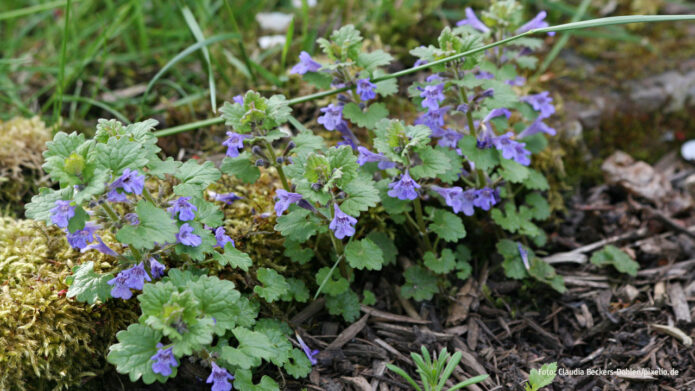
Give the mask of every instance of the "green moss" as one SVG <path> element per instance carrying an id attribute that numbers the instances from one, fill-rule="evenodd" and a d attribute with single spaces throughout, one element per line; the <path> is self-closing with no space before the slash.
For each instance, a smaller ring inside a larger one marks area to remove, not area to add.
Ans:
<path id="1" fill-rule="evenodd" d="M 105 369 L 104 353 L 113 340 L 117 331 L 124 328 L 138 317 L 129 304 L 117 300 L 105 304 L 87 305 L 65 297 L 66 286 L 64 282 L 74 265 L 91 260 L 102 269 L 111 269 L 108 257 L 94 251 L 81 255 L 69 248 L 63 233 L 57 229 L 31 220 L 16 220 L 9 218 L 0 218 L 0 282 L 0 335 L 0 386 L 1 390 L 66 389 L 100 373 Z"/>

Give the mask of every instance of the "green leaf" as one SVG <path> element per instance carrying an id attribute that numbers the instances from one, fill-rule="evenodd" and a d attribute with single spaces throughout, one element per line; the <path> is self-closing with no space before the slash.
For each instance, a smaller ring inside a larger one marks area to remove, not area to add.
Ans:
<path id="1" fill-rule="evenodd" d="M 93 196 L 101 194 L 105 188 L 105 184 L 109 177 L 108 171 L 104 169 L 98 168 L 94 170 L 89 170 L 85 175 L 86 180 L 82 183 L 81 190 L 74 193 L 73 200 L 77 203 L 81 203 L 90 200 Z"/>
<path id="2" fill-rule="evenodd" d="M 239 343 L 238 349 L 249 357 L 264 359 L 269 362 L 274 353 L 274 346 L 270 339 L 263 333 L 249 330 L 249 329 L 238 327 L 232 330 L 232 332 Z"/>
<path id="3" fill-rule="evenodd" d="M 93 304 L 98 300 L 105 302 L 111 298 L 110 292 L 112 287 L 107 282 L 113 278 L 113 274 L 99 274 L 93 271 L 94 264 L 91 260 L 74 268 L 72 276 L 68 277 L 69 288 L 66 295 L 68 298 L 76 297 L 78 301 Z"/>
<path id="4" fill-rule="evenodd" d="M 316 283 L 319 286 L 323 285 L 322 291 L 327 295 L 335 296 L 343 293 L 348 290 L 349 286 L 348 280 L 341 276 L 338 270 L 336 268 L 327 280 L 326 278 L 331 270 L 331 268 L 327 267 L 322 267 L 317 273 L 315 277 Z M 325 285 L 324 280 L 326 280 Z"/>
<path id="5" fill-rule="evenodd" d="M 149 173 L 151 176 L 155 176 L 160 179 L 164 179 L 166 175 L 174 175 L 180 167 L 182 163 L 173 159 L 172 157 L 168 157 L 167 159 L 163 161 L 158 158 L 150 160 L 147 166 L 149 169 Z"/>
<path id="6" fill-rule="evenodd" d="M 357 163 L 357 158 L 350 147 L 345 145 L 337 148 L 330 148 L 326 153 L 329 162 L 331 174 L 330 179 L 324 187 L 324 188 L 328 188 L 332 182 L 341 187 L 341 188 L 351 182 L 357 175 L 359 167 Z"/>
<path id="7" fill-rule="evenodd" d="M 349 289 L 339 295 L 333 296 L 327 296 L 325 304 L 328 311 L 332 315 L 341 315 L 346 322 L 353 322 L 359 317 L 360 309 L 360 304 L 358 295 Z"/>
<path id="8" fill-rule="evenodd" d="M 261 379 L 260 383 L 256 385 L 253 383 L 251 370 L 245 369 L 241 369 L 234 372 L 235 379 L 233 384 L 234 388 L 243 391 L 279 391 L 279 387 L 275 381 L 269 377 L 264 375 Z"/>
<path id="9" fill-rule="evenodd" d="M 295 143 L 295 147 L 291 151 L 292 154 L 299 156 L 305 155 L 309 153 L 317 150 L 321 150 L 325 148 L 325 143 L 323 138 L 319 136 L 313 134 L 309 132 L 301 132 L 292 138 L 292 141 Z"/>
<path id="10" fill-rule="evenodd" d="M 382 50 L 377 50 L 367 53 L 364 52 L 360 53 L 357 60 L 357 64 L 362 67 L 368 71 L 372 71 L 379 67 L 387 65 L 394 60 L 392 56 Z"/>
<path id="11" fill-rule="evenodd" d="M 385 97 L 398 93 L 398 84 L 396 78 L 391 78 L 393 79 L 389 79 L 375 83 L 376 85 L 375 92 L 379 94 L 380 96 Z"/>
<path id="12" fill-rule="evenodd" d="M 419 265 L 415 265 L 408 268 L 404 273 L 405 283 L 401 288 L 401 293 L 404 298 L 414 298 L 416 301 L 429 300 L 438 292 L 437 279 L 433 274 Z"/>
<path id="13" fill-rule="evenodd" d="M 186 196 L 195 196 L 200 194 L 212 183 L 220 179 L 221 175 L 220 171 L 215 167 L 213 162 L 207 161 L 200 165 L 195 159 L 190 159 L 180 167 L 174 176 L 182 182 L 174 187 L 174 191 L 177 195 Z"/>
<path id="14" fill-rule="evenodd" d="M 222 226 L 224 215 L 217 205 L 204 199 L 198 195 L 193 197 L 190 201 L 198 209 L 195 213 L 196 219 L 199 222 L 210 227 L 217 227 Z"/>
<path id="15" fill-rule="evenodd" d="M 398 250 L 395 245 L 392 239 L 384 232 L 373 231 L 367 235 L 367 239 L 371 240 L 373 242 L 378 245 L 382 252 L 385 265 L 395 264 L 398 253 Z"/>
<path id="16" fill-rule="evenodd" d="M 451 168 L 452 164 L 446 153 L 441 150 L 427 146 L 422 148 L 418 148 L 417 151 L 419 157 L 422 163 L 409 169 L 413 179 L 432 178 L 444 173 Z"/>
<path id="17" fill-rule="evenodd" d="M 546 220 L 550 215 L 550 208 L 548 203 L 546 199 L 539 193 L 528 193 L 525 198 L 525 202 L 530 208 L 530 217 L 535 220 Z"/>
<path id="18" fill-rule="evenodd" d="M 238 157 L 234 158 L 225 157 L 221 166 L 221 171 L 228 175 L 237 177 L 243 181 L 243 182 L 248 184 L 256 182 L 260 176 L 260 170 L 250 160 L 251 156 L 248 151 L 243 151 Z"/>
<path id="19" fill-rule="evenodd" d="M 330 73 L 324 72 L 307 72 L 302 77 L 304 81 L 309 83 L 315 86 L 321 90 L 326 90 L 330 88 L 333 78 Z"/>
<path id="20" fill-rule="evenodd" d="M 300 243 L 287 239 L 285 239 L 284 243 L 285 251 L 282 253 L 293 261 L 298 263 L 301 265 L 305 264 L 311 260 L 314 256 L 314 251 L 310 248 L 302 248 Z"/>
<path id="21" fill-rule="evenodd" d="M 470 277 L 472 271 L 472 267 L 469 262 L 471 258 L 471 253 L 469 249 L 464 245 L 458 245 L 456 249 L 456 262 L 457 278 L 464 280 Z"/>
<path id="22" fill-rule="evenodd" d="M 176 242 L 176 233 L 178 233 L 178 228 L 167 212 L 158 208 L 147 201 L 141 200 L 136 207 L 136 212 L 141 223 L 135 226 L 129 225 L 124 226 L 117 232 L 116 237 L 121 243 L 127 244 L 135 247 L 139 249 L 153 249 L 156 243 L 172 243 Z"/>
<path id="23" fill-rule="evenodd" d="M 254 331 L 262 333 L 266 335 L 273 346 L 273 354 L 269 361 L 279 367 L 283 366 L 289 359 L 289 356 L 292 349 L 292 345 L 288 337 L 291 330 L 287 324 L 275 319 L 264 318 L 259 320 L 254 329 Z"/>
<path id="24" fill-rule="evenodd" d="M 549 185 L 544 175 L 538 171 L 533 169 L 528 169 L 528 176 L 523 182 L 523 184 L 527 189 L 544 191 L 549 189 Z"/>
<path id="25" fill-rule="evenodd" d="M 317 233 L 322 222 L 308 210 L 301 208 L 295 208 L 289 212 L 289 213 L 278 218 L 275 227 L 276 230 L 281 232 L 283 236 L 295 242 L 302 243 L 304 242 Z"/>
<path id="26" fill-rule="evenodd" d="M 52 223 L 50 210 L 55 207 L 55 201 L 60 200 L 68 200 L 72 198 L 73 192 L 73 187 L 67 187 L 59 190 L 55 190 L 48 188 L 42 188 L 39 190 L 39 194 L 33 196 L 30 203 L 25 205 L 25 214 L 27 218 L 43 221 L 50 225 Z"/>
<path id="27" fill-rule="evenodd" d="M 236 348 L 228 346 L 222 346 L 220 350 L 220 358 L 225 361 L 228 365 L 243 369 L 249 369 L 258 366 L 261 362 L 260 358 L 253 357 L 246 354 L 242 351 Z"/>
<path id="28" fill-rule="evenodd" d="M 288 292 L 282 298 L 283 301 L 295 301 L 303 303 L 307 302 L 310 296 L 309 291 L 303 281 L 295 278 L 288 278 L 287 281 L 290 287 Z"/>
<path id="29" fill-rule="evenodd" d="M 463 162 L 462 157 L 458 155 L 457 151 L 453 149 L 438 148 L 437 150 L 445 154 L 448 159 L 450 164 L 443 173 L 437 174 L 437 178 L 439 178 L 442 182 L 450 184 L 456 182 L 459 178 L 461 174 L 461 170 L 463 166 Z"/>
<path id="30" fill-rule="evenodd" d="M 449 211 L 443 209 L 439 209 L 431 207 L 427 207 L 427 212 L 429 216 L 430 223 L 428 229 L 434 232 L 442 239 L 450 242 L 454 242 L 465 237 L 466 235 L 466 231 L 464 226 L 460 217 Z"/>
<path id="31" fill-rule="evenodd" d="M 601 250 L 594 253 L 591 258 L 592 263 L 600 267 L 611 265 L 617 270 L 622 273 L 625 273 L 632 276 L 636 276 L 640 265 L 631 258 L 627 253 L 612 245 L 607 245 Z"/>
<path id="32" fill-rule="evenodd" d="M 459 147 L 464 155 L 475 164 L 476 168 L 486 171 L 500 164 L 499 152 L 495 148 L 481 149 L 477 148 L 477 142 L 476 138 L 470 135 L 465 135 L 459 143 Z"/>
<path id="33" fill-rule="evenodd" d="M 295 348 L 290 352 L 289 359 L 284 365 L 283 367 L 288 374 L 296 379 L 300 379 L 306 377 L 310 373 L 312 369 L 312 365 L 310 360 L 306 356 L 303 351 Z"/>
<path id="34" fill-rule="evenodd" d="M 364 290 L 363 292 L 363 296 L 362 305 L 371 306 L 375 304 L 376 304 L 376 298 L 373 292 L 372 292 L 368 290 Z"/>
<path id="35" fill-rule="evenodd" d="M 344 254 L 351 267 L 361 270 L 363 269 L 374 270 L 381 270 L 383 262 L 383 254 L 380 248 L 375 243 L 368 239 L 364 239 L 360 240 L 352 240 L 346 245 Z"/>
<path id="36" fill-rule="evenodd" d="M 132 170 L 136 170 L 142 173 L 142 169 L 148 162 L 147 156 L 149 152 L 141 147 L 143 146 L 137 141 L 132 141 L 127 137 L 119 137 L 121 138 L 110 137 L 106 143 L 100 143 L 96 144 L 96 161 L 99 167 L 110 170 L 116 175 L 120 175 L 125 168 L 129 168 Z"/>
<path id="37" fill-rule="evenodd" d="M 452 271 L 456 266 L 456 260 L 453 252 L 449 249 L 443 249 L 440 257 L 438 259 L 435 253 L 429 251 L 425 253 L 424 258 L 424 263 L 427 268 L 434 272 L 438 274 L 446 274 Z"/>
<path id="38" fill-rule="evenodd" d="M 507 180 L 514 183 L 520 183 L 524 182 L 529 175 L 529 169 L 526 167 L 512 160 L 501 158 L 501 168 L 502 166 L 501 175 L 502 177 Z"/>
<path id="39" fill-rule="evenodd" d="M 360 212 L 365 211 L 374 206 L 380 201 L 379 192 L 376 188 L 372 179 L 365 175 L 360 175 L 342 187 L 342 189 L 348 196 L 340 205 L 341 210 L 345 213 L 354 216 L 359 216 Z"/>
<path id="40" fill-rule="evenodd" d="M 369 129 L 373 129 L 377 122 L 387 117 L 389 113 L 384 104 L 379 102 L 370 105 L 363 111 L 356 103 L 349 103 L 343 107 L 343 115 L 344 117 L 360 127 Z"/>
<path id="41" fill-rule="evenodd" d="M 152 366 L 153 361 L 150 358 L 157 353 L 157 345 L 162 337 L 161 333 L 143 325 L 136 323 L 130 325 L 127 329 L 119 331 L 116 335 L 118 343 L 110 346 L 107 361 L 116 366 L 117 373 L 128 374 L 131 382 L 135 382 L 141 378 L 145 384 L 150 384 L 157 380 L 161 382 L 166 381 L 167 377 L 153 373 Z M 172 374 L 168 377 L 175 377 L 177 374 L 177 367 L 172 367 Z"/>
<path id="42" fill-rule="evenodd" d="M 215 319 L 213 331 L 216 335 L 221 335 L 237 326 L 237 320 L 235 314 L 230 309 L 237 306 L 237 302 L 241 296 L 231 281 L 221 280 L 216 277 L 202 276 L 194 283 L 190 284 L 189 288 L 200 304 L 201 311 L 204 316 L 208 316 Z"/>
<path id="43" fill-rule="evenodd" d="M 233 243 L 229 242 L 225 244 L 223 253 L 213 252 L 213 257 L 220 265 L 224 266 L 229 265 L 234 268 L 238 268 L 246 272 L 252 266 L 253 262 L 249 255 L 239 250 L 234 247 Z"/>
<path id="44" fill-rule="evenodd" d="M 556 376 L 557 366 L 557 362 L 545 364 L 539 370 L 535 369 L 531 369 L 528 381 L 534 391 L 540 390 L 542 388 L 551 384 Z"/>
<path id="45" fill-rule="evenodd" d="M 503 256 L 504 260 L 502 265 L 507 277 L 515 279 L 522 279 L 528 276 L 516 243 L 507 239 L 503 239 L 498 242 L 496 246 L 498 252 Z"/>
<path id="46" fill-rule="evenodd" d="M 257 271 L 257 278 L 264 286 L 254 286 L 254 292 L 269 303 L 277 300 L 289 292 L 290 286 L 283 276 L 273 269 L 267 268 L 259 268 Z"/>
<path id="47" fill-rule="evenodd" d="M 69 233 L 74 233 L 79 230 L 82 230 L 85 226 L 86 221 L 88 221 L 90 217 L 87 213 L 82 207 L 78 205 L 75 209 L 75 213 L 73 217 L 69 219 L 68 228 Z"/>
<path id="48" fill-rule="evenodd" d="M 564 284 L 564 280 L 561 276 L 556 274 L 555 270 L 551 265 L 534 255 L 531 250 L 528 250 L 529 254 L 530 262 L 529 274 L 537 280 L 547 284 L 560 293 L 564 293 L 567 290 Z"/>

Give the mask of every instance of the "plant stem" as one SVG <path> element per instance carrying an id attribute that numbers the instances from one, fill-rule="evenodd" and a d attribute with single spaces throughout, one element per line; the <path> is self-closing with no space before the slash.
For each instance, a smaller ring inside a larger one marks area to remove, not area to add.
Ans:
<path id="1" fill-rule="evenodd" d="M 289 192 L 290 191 L 290 187 L 288 183 L 283 169 L 282 164 L 277 162 L 277 157 L 271 143 L 266 140 L 264 140 L 266 148 L 272 160 L 271 165 L 276 168 L 284 189 Z"/>
<path id="2" fill-rule="evenodd" d="M 433 249 L 426 227 L 423 216 L 422 207 L 421 202 L 419 198 L 415 198 L 414 203 L 415 210 L 417 222 L 421 233 L 424 238 L 426 249 L 432 251 Z"/>
<path id="3" fill-rule="evenodd" d="M 106 212 L 110 219 L 114 223 L 118 223 L 121 221 L 120 220 L 118 216 L 111 206 L 107 203 L 102 203 L 101 205 L 102 209 Z M 142 256 L 140 252 L 135 247 L 131 246 L 129 246 L 130 249 L 136 260 L 141 260 Z"/>
<path id="4" fill-rule="evenodd" d="M 147 188 L 145 186 L 143 189 L 143 194 L 145 199 L 149 202 L 156 206 L 157 205 L 151 194 Z"/>

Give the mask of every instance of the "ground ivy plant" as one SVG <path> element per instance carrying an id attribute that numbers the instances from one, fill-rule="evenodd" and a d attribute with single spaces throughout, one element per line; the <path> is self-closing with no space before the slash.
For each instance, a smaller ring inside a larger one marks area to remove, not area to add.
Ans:
<path id="1" fill-rule="evenodd" d="M 394 78 L 379 80 L 394 58 L 383 50 L 365 51 L 361 33 L 348 25 L 317 41 L 324 55 L 319 63 L 304 51 L 290 72 L 321 88 L 340 88 L 343 92 L 319 109 L 315 133 L 293 118 L 289 100 L 279 94 L 268 98 L 252 90 L 224 104 L 220 111 L 229 130 L 223 142 L 227 154 L 219 169 L 210 161 L 161 159 L 153 132 L 154 119 L 126 126 L 116 121 L 99 121 L 94 139 L 75 133 L 58 133 L 46 147 L 44 169 L 60 187 L 42 190 L 27 207 L 27 216 L 63 228 L 70 246 L 81 252 L 98 251 L 118 260 L 110 270 L 89 261 L 75 267 L 67 295 L 91 304 L 100 301 L 137 299 L 141 313 L 139 321 L 120 332 L 107 357 L 120 372 L 149 383 L 174 377 L 183 360 L 193 360 L 210 370 L 207 380 L 214 390 L 280 389 L 269 376 L 254 376 L 255 369 L 268 362 L 297 378 L 306 376 L 317 362 L 316 353 L 283 322 L 258 316 L 262 306 L 283 302 L 304 302 L 323 295 L 329 313 L 353 322 L 359 315 L 361 304 L 374 304 L 373 292 L 356 292 L 355 276 L 396 266 L 399 254 L 406 256 L 400 293 L 407 299 L 429 300 L 470 276 L 472 260 L 492 255 L 479 249 L 496 249 L 502 270 L 509 278 L 537 280 L 563 292 L 565 285 L 550 265 L 534 255 L 531 245 L 542 246 L 547 238 L 537 223 L 549 217 L 549 206 L 542 193 L 549 185 L 543 174 L 531 167 L 532 158 L 547 146 L 546 135 L 556 134 L 544 121 L 556 111 L 550 93 L 531 90 L 520 73 L 536 65 L 532 53 L 543 41 L 523 37 L 510 46 L 441 63 L 437 61 L 531 29 L 546 26 L 543 13 L 523 24 L 520 5 L 513 1 L 497 1 L 478 19 L 471 9 L 455 28 L 444 28 L 435 44 L 412 49 L 416 66 L 432 63 L 431 70 L 402 91 L 418 115 L 404 119 L 387 107 L 401 91 Z M 284 238 L 284 256 L 314 275 L 308 280 L 285 274 L 285 267 L 260 267 L 228 237 L 220 204 L 244 201 L 232 193 L 220 194 L 206 191 L 225 174 L 250 185 L 259 179 L 263 169 L 276 178 L 275 228 Z M 241 290 L 231 281 L 215 275 L 222 267 L 244 275 L 252 289 Z M 394 232 L 404 233 L 410 240 L 394 240 Z M 472 233 L 490 243 L 470 242 Z"/>
<path id="2" fill-rule="evenodd" d="M 280 389 L 274 380 L 264 375 L 257 386 L 252 380 L 252 371 L 264 362 L 272 363 L 296 378 L 307 376 L 317 353 L 301 342 L 296 349 L 291 341 L 292 330 L 284 323 L 273 319 L 259 318 L 259 297 L 274 298 L 279 288 L 274 283 L 277 273 L 269 269 L 256 269 L 257 279 L 270 287 L 256 286 L 258 295 L 240 293 L 231 281 L 208 275 L 212 264 L 247 272 L 252 265 L 251 257 L 235 248 L 235 242 L 225 231 L 220 204 L 235 199 L 235 194 L 216 194 L 213 200 L 206 200 L 203 195 L 206 188 L 221 177 L 221 173 L 211 162 L 160 160 L 155 136 L 151 132 L 157 121 L 150 120 L 125 126 L 119 122 L 100 120 L 93 140 L 76 133 L 58 133 L 46 147 L 44 170 L 60 185 L 60 189 L 43 189 L 27 207 L 27 216 L 64 229 L 69 244 L 79 252 L 98 251 L 119 260 L 113 270 L 97 272 L 92 261 L 76 266 L 66 295 L 91 304 L 97 301 L 137 299 L 141 312 L 140 320 L 117 334 L 118 343 L 111 346 L 107 359 L 122 373 L 127 373 L 132 381 L 163 382 L 176 375 L 182 360 L 189 356 L 211 369 L 207 380 L 214 390 L 230 390 L 233 384 L 239 390 Z M 293 281 L 282 293 L 307 291 L 301 281 Z M 117 244 L 109 246 L 102 238 L 107 232 L 115 236 Z"/>
<path id="3" fill-rule="evenodd" d="M 449 275 L 464 280 L 470 275 L 472 254 L 466 242 L 467 230 L 485 228 L 496 245 L 505 275 L 515 279 L 534 278 L 562 292 L 565 285 L 550 265 L 535 256 L 529 245 L 542 245 L 547 238 L 536 223 L 549 217 L 550 208 L 542 193 L 549 185 L 542 173 L 530 167 L 532 156 L 547 147 L 546 135 L 556 134 L 544 121 L 556 111 L 548 91 L 533 92 L 518 72 L 535 67 L 536 59 L 529 54 L 542 45 L 542 39 L 520 39 L 512 46 L 433 66 L 432 73 L 413 83 L 406 91 L 420 114 L 412 121 L 392 116 L 386 106 L 387 97 L 399 92 L 395 79 L 377 81 L 393 58 L 382 50 L 365 52 L 361 35 L 353 26 L 345 26 L 318 42 L 326 61 L 320 63 L 304 51 L 290 72 L 321 88 L 341 88 L 345 91 L 319 109 L 318 125 L 327 131 L 340 134 L 337 145 L 304 127 L 292 116 L 282 96 L 265 98 L 252 91 L 225 104 L 221 110 L 225 123 L 232 128 L 224 144 L 228 149 L 222 172 L 254 183 L 263 168 L 272 168 L 281 185 L 276 191 L 277 230 L 285 237 L 285 255 L 301 265 L 317 260 L 315 279 L 318 294 L 324 295 L 329 312 L 351 321 L 359 315 L 360 295 L 350 286 L 356 272 L 379 270 L 395 261 L 400 249 L 382 228 L 384 224 L 360 224 L 361 217 L 374 211 L 385 224 L 397 224 L 417 242 L 417 259 L 404 272 L 403 297 L 428 300 L 450 283 Z M 529 22 L 521 23 L 521 7 L 514 1 L 499 1 L 479 19 L 469 8 L 456 28 L 444 28 L 436 44 L 411 50 L 419 66 L 483 46 L 487 41 L 545 26 L 543 12 Z M 288 120 L 298 129 L 296 133 L 277 128 Z"/>

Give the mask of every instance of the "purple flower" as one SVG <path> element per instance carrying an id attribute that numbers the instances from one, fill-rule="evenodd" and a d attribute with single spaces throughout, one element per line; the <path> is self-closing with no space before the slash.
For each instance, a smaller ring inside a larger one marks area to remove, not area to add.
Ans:
<path id="1" fill-rule="evenodd" d="M 552 104 L 553 100 L 549 95 L 549 91 L 545 91 L 538 94 L 531 95 L 525 96 L 520 98 L 521 101 L 527 103 L 532 106 L 534 110 L 539 112 L 538 118 L 543 119 L 550 117 L 555 111 L 555 106 Z"/>
<path id="2" fill-rule="evenodd" d="M 298 334 L 296 334 L 296 336 L 300 346 L 307 357 L 310 361 L 312 365 L 316 365 L 318 362 L 315 356 L 319 353 L 319 351 L 310 349 Z"/>
<path id="3" fill-rule="evenodd" d="M 550 25 L 544 20 L 547 14 L 546 11 L 540 11 L 535 17 L 525 24 L 518 28 L 515 32 L 515 34 L 519 34 L 535 29 L 548 27 Z M 555 35 L 555 32 L 550 32 L 547 34 L 551 36 Z"/>
<path id="4" fill-rule="evenodd" d="M 525 149 L 525 144 L 511 139 L 512 131 L 505 134 L 494 138 L 492 142 L 496 149 L 502 152 L 503 158 L 513 160 L 520 164 L 527 166 L 530 164 L 530 158 L 531 152 Z"/>
<path id="5" fill-rule="evenodd" d="M 444 116 L 452 106 L 445 106 L 437 109 L 431 109 L 429 110 L 414 121 L 415 125 L 421 124 L 429 127 L 432 131 L 432 137 L 440 137 L 443 132 L 442 126 L 444 125 Z"/>
<path id="6" fill-rule="evenodd" d="M 121 193 L 118 188 L 112 188 L 107 194 L 107 201 L 115 203 L 118 202 L 128 202 L 127 195 L 126 197 L 125 193 Z"/>
<path id="7" fill-rule="evenodd" d="M 297 202 L 302 199 L 302 194 L 289 192 L 279 188 L 276 192 L 277 200 L 274 206 L 275 211 L 277 216 L 281 216 L 289 207 L 292 204 Z"/>
<path id="8" fill-rule="evenodd" d="M 388 185 L 390 189 L 387 194 L 391 197 L 400 199 L 401 200 L 413 200 L 418 197 L 416 189 L 422 187 L 410 177 L 407 169 L 398 181 L 393 182 Z"/>
<path id="9" fill-rule="evenodd" d="M 80 250 L 86 247 L 90 243 L 94 241 L 94 232 L 101 227 L 97 225 L 87 221 L 84 228 L 73 233 L 66 232 L 68 242 L 72 247 Z"/>
<path id="10" fill-rule="evenodd" d="M 302 51 L 299 56 L 300 61 L 291 69 L 290 74 L 300 74 L 302 75 L 308 72 L 318 72 L 321 68 L 321 64 L 313 60 L 310 55 L 306 51 Z"/>
<path id="11" fill-rule="evenodd" d="M 441 84 L 425 86 L 424 88 L 420 88 L 422 92 L 421 91 L 420 97 L 424 98 L 421 104 L 421 106 L 430 110 L 435 110 L 439 109 L 439 102 L 443 101 L 445 97 L 443 93 L 444 87 L 444 83 L 439 83 Z"/>
<path id="12" fill-rule="evenodd" d="M 196 206 L 189 202 L 188 202 L 192 197 L 179 197 L 178 199 L 169 201 L 169 205 L 172 205 L 167 209 L 171 214 L 173 219 L 178 215 L 179 220 L 184 221 L 189 221 L 195 219 L 195 213 L 193 212 L 198 210 Z"/>
<path id="13" fill-rule="evenodd" d="M 132 293 L 126 282 L 128 279 L 128 273 L 124 273 L 122 270 L 116 277 L 108 281 L 107 284 L 112 285 L 113 287 L 110 293 L 113 298 L 120 298 L 126 300 L 130 299 L 132 297 Z"/>
<path id="14" fill-rule="evenodd" d="M 417 59 L 413 65 L 413 67 L 416 67 L 427 64 L 428 62 L 427 60 L 423 59 Z"/>
<path id="15" fill-rule="evenodd" d="M 483 127 L 478 137 L 477 147 L 482 149 L 492 147 L 495 136 L 491 126 L 490 121 L 494 118 L 504 115 L 507 119 L 511 117 L 511 112 L 505 108 L 497 108 L 490 111 L 482 121 Z"/>
<path id="16" fill-rule="evenodd" d="M 50 210 L 51 216 L 51 221 L 59 227 L 62 228 L 67 228 L 69 221 L 75 214 L 75 206 L 71 206 L 70 201 L 60 200 L 56 200 L 55 203 L 55 207 Z"/>
<path id="17" fill-rule="evenodd" d="M 330 104 L 329 106 L 319 109 L 324 115 L 319 117 L 317 121 L 318 123 L 323 125 L 327 130 L 332 131 L 336 129 L 342 122 L 343 124 L 342 113 L 343 107 L 339 105 L 334 104 Z"/>
<path id="18" fill-rule="evenodd" d="M 556 135 L 556 130 L 550 127 L 546 124 L 539 118 L 530 125 L 517 136 L 519 138 L 524 138 L 539 133 L 544 133 L 552 136 Z"/>
<path id="19" fill-rule="evenodd" d="M 448 130 L 443 133 L 437 144 L 442 147 L 457 148 L 458 142 L 463 136 L 462 134 L 454 130 Z"/>
<path id="20" fill-rule="evenodd" d="M 143 262 L 140 262 L 139 264 L 120 272 L 119 275 L 123 273 L 127 274 L 127 278 L 124 284 L 129 288 L 139 290 L 143 290 L 145 280 L 147 281 L 151 281 L 150 277 L 145 270 Z"/>
<path id="21" fill-rule="evenodd" d="M 362 146 L 358 146 L 357 149 L 359 154 L 357 162 L 360 167 L 369 162 L 377 162 L 379 169 L 386 169 L 395 167 L 395 163 L 388 160 L 383 154 L 379 153 L 377 154 Z"/>
<path id="22" fill-rule="evenodd" d="M 137 225 L 140 223 L 138 215 L 135 213 L 127 213 L 124 217 L 127 222 L 131 225 Z"/>
<path id="23" fill-rule="evenodd" d="M 357 84 L 356 92 L 359 95 L 361 100 L 366 101 L 376 98 L 375 88 L 376 90 L 376 84 L 372 83 L 368 79 L 364 79 L 358 79 L 356 84 Z"/>
<path id="24" fill-rule="evenodd" d="M 239 200 L 243 198 L 243 197 L 238 196 L 234 193 L 233 192 L 221 194 L 211 192 L 214 200 L 226 203 L 228 205 L 230 205 L 237 200 Z"/>
<path id="25" fill-rule="evenodd" d="M 354 226 L 357 222 L 357 219 L 344 213 L 339 207 L 337 203 L 334 206 L 334 217 L 329 225 L 329 228 L 334 231 L 334 234 L 337 239 L 342 239 L 347 236 L 348 237 L 355 235 L 355 230 Z"/>
<path id="26" fill-rule="evenodd" d="M 431 82 L 443 80 L 442 77 L 437 73 L 435 73 L 430 75 L 425 79 L 427 83 L 431 83 Z"/>
<path id="27" fill-rule="evenodd" d="M 194 229 L 188 223 L 184 223 L 180 228 L 179 233 L 176 234 L 177 242 L 178 242 L 184 245 L 196 247 L 202 243 L 202 240 L 200 236 L 193 233 Z"/>
<path id="28" fill-rule="evenodd" d="M 491 73 L 486 71 L 480 71 L 475 75 L 476 79 L 494 79 L 495 75 Z"/>
<path id="29" fill-rule="evenodd" d="M 498 202 L 498 195 L 496 190 L 487 187 L 476 191 L 476 199 L 472 202 L 475 206 L 487 211 Z"/>
<path id="30" fill-rule="evenodd" d="M 157 345 L 158 349 L 157 353 L 150 358 L 151 360 L 155 361 L 152 365 L 153 372 L 159 374 L 163 376 L 167 376 L 171 375 L 173 367 L 178 367 L 179 363 L 175 357 L 172 350 L 173 346 L 166 349 L 162 349 L 162 344 L 161 343 Z"/>
<path id="31" fill-rule="evenodd" d="M 505 81 L 505 83 L 511 86 L 523 86 L 526 82 L 526 78 L 521 76 L 518 76 L 513 79 L 512 79 Z"/>
<path id="32" fill-rule="evenodd" d="M 233 158 L 239 156 L 239 150 L 243 149 L 243 145 L 244 139 L 248 138 L 248 136 L 229 131 L 227 131 L 226 134 L 228 138 L 221 144 L 227 147 L 226 156 Z"/>
<path id="33" fill-rule="evenodd" d="M 466 7 L 465 12 L 466 18 L 458 22 L 457 21 L 457 26 L 469 25 L 473 28 L 484 33 L 490 32 L 490 29 L 478 19 L 474 12 L 470 7 Z"/>
<path id="34" fill-rule="evenodd" d="M 224 368 L 220 367 L 214 362 L 212 362 L 212 370 L 209 376 L 206 381 L 206 383 L 213 383 L 211 390 L 214 391 L 229 391 L 233 388 L 231 382 L 229 381 L 234 380 L 234 376 L 233 376 Z"/>
<path id="35" fill-rule="evenodd" d="M 517 242 L 517 245 L 520 256 L 525 267 L 527 271 L 530 269 L 530 266 L 527 252 L 520 243 Z"/>
<path id="36" fill-rule="evenodd" d="M 137 175 L 139 174 L 137 170 L 131 170 L 130 168 L 126 168 L 123 172 L 123 174 L 110 185 L 111 189 L 123 189 L 127 193 L 141 194 L 144 187 L 144 183 L 145 175 Z"/>
<path id="37" fill-rule="evenodd" d="M 150 264 L 150 271 L 154 279 L 162 277 L 166 268 L 163 264 L 159 262 L 153 257 L 149 258 Z"/>
<path id="38" fill-rule="evenodd" d="M 225 244 L 229 242 L 231 242 L 234 247 L 235 245 L 234 240 L 226 234 L 226 229 L 222 226 L 221 226 L 214 230 L 216 240 L 217 242 L 216 246 L 218 246 L 224 248 Z"/>
<path id="39" fill-rule="evenodd" d="M 472 216 L 474 213 L 474 203 L 473 203 L 477 196 L 475 188 L 464 191 L 460 187 L 444 188 L 437 186 L 432 186 L 431 188 L 444 198 L 446 204 L 452 208 L 455 213 L 463 212 L 467 216 Z"/>
<path id="40" fill-rule="evenodd" d="M 106 245 L 98 234 L 95 234 L 96 239 L 97 243 L 93 243 L 86 246 L 79 251 L 82 253 L 94 249 L 106 255 L 114 256 L 115 257 L 119 255 L 119 254 Z"/>
<path id="41" fill-rule="evenodd" d="M 244 97 L 241 94 L 234 96 L 232 99 L 234 102 L 243 106 L 244 104 Z"/>

